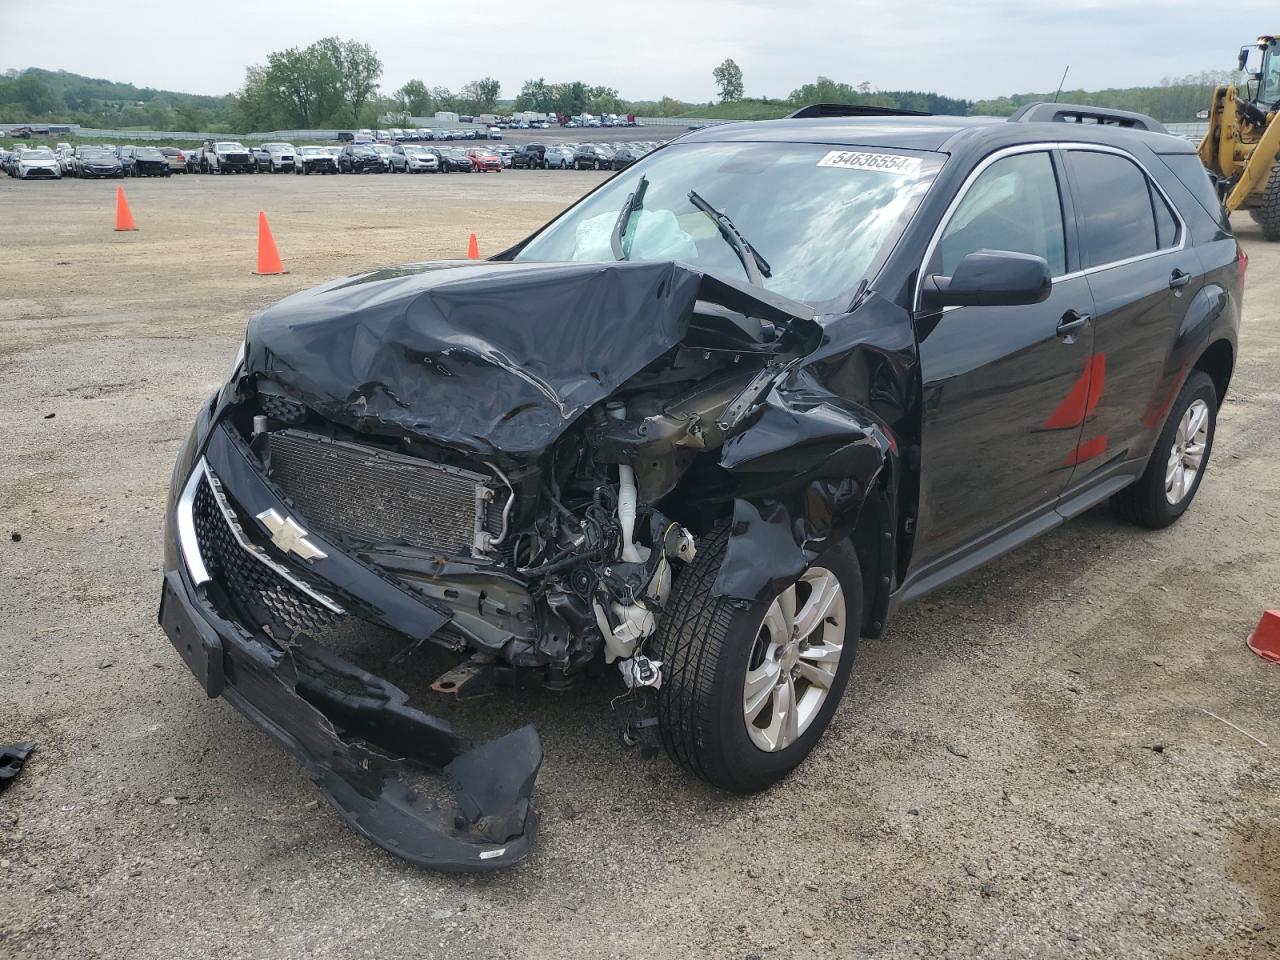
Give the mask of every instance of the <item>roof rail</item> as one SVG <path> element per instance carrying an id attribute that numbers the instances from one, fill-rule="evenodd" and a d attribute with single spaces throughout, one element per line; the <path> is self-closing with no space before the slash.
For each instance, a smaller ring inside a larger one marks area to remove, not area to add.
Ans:
<path id="1" fill-rule="evenodd" d="M 803 107 L 786 116 L 787 119 L 800 119 L 870 116 L 932 116 L 926 112 L 872 105 L 852 105 L 828 103 L 820 103 Z"/>
<path id="2" fill-rule="evenodd" d="M 1103 107 L 1051 102 L 1032 102 L 1024 105 L 1007 119 L 1011 122 L 1047 122 L 1088 123 L 1117 126 L 1157 133 L 1168 133 L 1164 126 L 1149 116 L 1140 113 Z"/>

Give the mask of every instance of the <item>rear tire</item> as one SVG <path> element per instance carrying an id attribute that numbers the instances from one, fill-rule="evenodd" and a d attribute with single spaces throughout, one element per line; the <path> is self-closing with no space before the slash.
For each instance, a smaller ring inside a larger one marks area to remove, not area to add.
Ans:
<path id="1" fill-rule="evenodd" d="M 1195 497 L 1208 465 L 1215 433 L 1218 400 L 1214 383 L 1204 371 L 1194 370 L 1187 380 L 1172 407 L 1142 476 L 1112 498 L 1112 506 L 1122 520 L 1151 529 L 1161 529 L 1174 523 L 1188 508 Z M 1191 426 L 1195 426 L 1197 414 L 1204 412 L 1204 433 L 1197 436 L 1195 430 L 1189 440 L 1182 435 L 1190 413 Z M 1194 477 L 1188 478 L 1185 473 L 1186 456 L 1177 453 L 1184 448 L 1190 455 L 1198 458 Z M 1175 469 L 1185 471 L 1177 475 Z M 1170 488 L 1170 476 L 1174 485 Z"/>
<path id="2" fill-rule="evenodd" d="M 825 731 L 838 706 L 855 659 L 862 614 L 862 581 L 856 554 L 847 541 L 827 553 L 804 574 L 838 584 L 842 607 L 831 606 L 829 616 L 820 616 L 810 636 L 837 637 L 840 645 L 836 661 L 823 664 L 831 672 L 824 688 L 813 688 L 803 676 L 790 682 L 790 698 L 800 726 L 770 750 L 760 745 L 774 726 L 762 727 L 760 721 L 781 716 L 776 687 L 768 699 L 751 723 L 746 703 L 748 671 L 757 676 L 768 665 L 783 663 L 774 657 L 766 617 L 775 601 L 745 605 L 711 595 L 729 540 L 729 524 L 720 524 L 700 544 L 695 560 L 679 576 L 650 649 L 662 664 L 662 685 L 657 692 L 659 732 L 667 752 L 677 764 L 719 788 L 742 794 L 760 791 L 784 778 L 804 760 Z M 816 599 L 817 593 L 801 594 L 809 581 L 803 580 L 793 588 L 802 612 L 809 608 L 806 598 Z M 785 686 L 787 667 L 778 666 L 778 675 Z M 805 703 L 813 703 L 806 719 Z"/>
<path id="3" fill-rule="evenodd" d="M 1265 189 L 1261 205 L 1250 212 L 1262 228 L 1264 238 L 1269 241 L 1280 241 L 1280 161 L 1271 170 Z"/>

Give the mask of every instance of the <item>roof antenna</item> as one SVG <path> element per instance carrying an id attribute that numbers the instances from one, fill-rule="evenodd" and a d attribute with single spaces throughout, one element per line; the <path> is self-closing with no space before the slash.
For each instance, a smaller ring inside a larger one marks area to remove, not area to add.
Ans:
<path id="1" fill-rule="evenodd" d="M 1065 69 L 1052 102 L 1057 103 L 1062 90 L 1062 88 L 1069 70 L 1069 63 Z"/>

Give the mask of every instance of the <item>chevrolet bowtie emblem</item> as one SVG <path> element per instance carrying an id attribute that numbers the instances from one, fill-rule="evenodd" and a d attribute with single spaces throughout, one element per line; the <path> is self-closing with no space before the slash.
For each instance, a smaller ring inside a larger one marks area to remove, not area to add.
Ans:
<path id="1" fill-rule="evenodd" d="M 325 559 L 328 555 L 308 540 L 308 532 L 291 517 L 282 517 L 278 511 L 273 508 L 261 512 L 256 516 L 270 532 L 272 543 L 283 552 L 295 554 L 305 560 Z"/>

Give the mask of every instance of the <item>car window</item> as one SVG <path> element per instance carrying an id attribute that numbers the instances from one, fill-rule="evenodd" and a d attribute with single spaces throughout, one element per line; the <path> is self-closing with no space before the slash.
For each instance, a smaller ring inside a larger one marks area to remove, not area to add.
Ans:
<path id="1" fill-rule="evenodd" d="M 1079 194 L 1077 216 L 1084 252 L 1084 266 L 1094 267 L 1154 252 L 1158 249 L 1156 223 L 1147 176 L 1134 162 L 1116 154 L 1072 149 L 1065 156 Z"/>
<path id="2" fill-rule="evenodd" d="M 1176 246 L 1179 240 L 1179 225 L 1168 203 L 1160 192 L 1149 182 L 1148 186 L 1155 215 L 1157 231 L 1157 240 L 1159 249 L 1166 249 Z"/>
<path id="3" fill-rule="evenodd" d="M 927 269 L 927 274 L 950 276 L 964 257 L 978 250 L 1003 250 L 1040 256 L 1046 260 L 1054 277 L 1066 273 L 1066 262 L 1062 206 L 1056 176 L 1049 153 L 1038 151 L 1007 156 L 995 161 L 974 180 L 949 220 Z"/>

